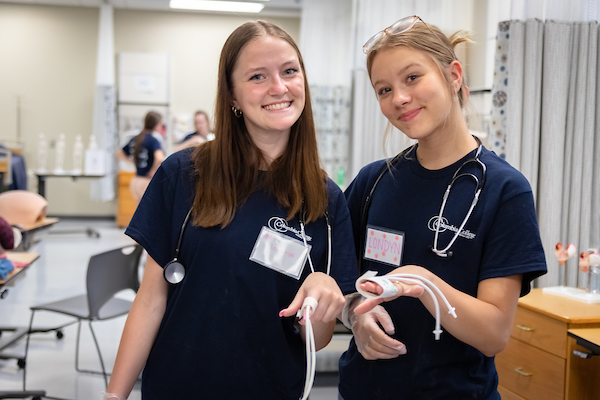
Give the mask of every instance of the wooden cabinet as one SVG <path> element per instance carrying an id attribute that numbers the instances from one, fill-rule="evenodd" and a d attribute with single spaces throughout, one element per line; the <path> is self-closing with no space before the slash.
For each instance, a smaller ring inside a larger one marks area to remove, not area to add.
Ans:
<path id="1" fill-rule="evenodd" d="M 118 195 L 118 209 L 116 221 L 119 227 L 124 227 L 128 226 L 137 206 L 135 201 L 132 196 L 129 187 L 131 179 L 135 176 L 135 172 L 121 171 L 119 172 Z"/>
<path id="2" fill-rule="evenodd" d="M 496 365 L 499 376 L 499 391 L 503 400 L 508 399 L 551 400 L 558 399 L 583 400 L 600 399 L 600 390 L 593 391 L 586 389 L 588 385 L 596 387 L 600 366 L 594 358 L 584 359 L 572 354 L 577 347 L 573 338 L 568 338 L 567 331 L 574 328 L 585 328 L 600 327 L 600 304 L 589 304 L 545 293 L 540 289 L 533 289 L 530 294 L 520 299 L 514 323 L 512 328 L 510 341 L 505 350 L 496 356 Z M 583 363 L 588 362 L 587 367 L 576 367 Z"/>

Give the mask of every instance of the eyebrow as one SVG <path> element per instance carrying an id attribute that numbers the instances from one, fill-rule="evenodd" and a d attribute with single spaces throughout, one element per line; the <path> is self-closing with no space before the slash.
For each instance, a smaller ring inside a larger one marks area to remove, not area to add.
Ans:
<path id="1" fill-rule="evenodd" d="M 291 59 L 291 60 L 284 62 L 281 66 L 285 68 L 285 67 L 289 67 L 291 65 L 297 66 L 300 70 L 300 63 L 298 59 Z M 251 74 L 262 71 L 267 69 L 265 66 L 250 68 L 244 72 L 245 75 L 250 74 Z"/>
<path id="2" fill-rule="evenodd" d="M 404 67 L 399 71 L 397 75 L 401 75 L 407 71 L 405 70 L 407 70 L 414 66 L 421 66 L 421 64 L 417 62 L 413 62 Z M 371 85 L 376 86 L 379 82 L 383 81 L 381 79 L 376 81 Z"/>

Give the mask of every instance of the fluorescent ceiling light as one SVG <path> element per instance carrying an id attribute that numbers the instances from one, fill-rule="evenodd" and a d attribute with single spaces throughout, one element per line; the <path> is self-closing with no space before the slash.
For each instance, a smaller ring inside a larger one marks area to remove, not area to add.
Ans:
<path id="1" fill-rule="evenodd" d="M 199 0 L 170 0 L 170 8 L 195 10 L 212 11 L 238 12 L 249 13 L 258 13 L 264 8 L 264 4 L 252 3 L 245 2 L 223 1 Z"/>

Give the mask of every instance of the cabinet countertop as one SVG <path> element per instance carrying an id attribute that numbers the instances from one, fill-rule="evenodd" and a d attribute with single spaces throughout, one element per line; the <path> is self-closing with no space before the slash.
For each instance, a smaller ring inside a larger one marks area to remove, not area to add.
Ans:
<path id="1" fill-rule="evenodd" d="M 525 308 L 570 324 L 600 323 L 600 303 L 596 303 L 590 304 L 547 293 L 544 293 L 542 289 L 537 288 L 532 290 L 529 294 L 519 299 L 519 306 Z"/>

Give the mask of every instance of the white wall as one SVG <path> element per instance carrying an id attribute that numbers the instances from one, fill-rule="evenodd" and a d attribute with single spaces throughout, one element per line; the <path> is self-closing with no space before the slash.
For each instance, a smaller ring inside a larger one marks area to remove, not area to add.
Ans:
<path id="1" fill-rule="evenodd" d="M 70 169 L 70 153 L 75 135 L 89 136 L 92 126 L 93 101 L 99 12 L 97 8 L 78 7 L 27 5 L 0 3 L 0 119 L 3 123 L 0 139 L 15 139 L 17 135 L 17 96 L 21 102 L 21 116 L 20 133 L 25 147 L 24 152 L 28 168 L 36 169 L 36 144 L 39 133 L 43 131 L 49 140 L 56 139 L 60 133 L 66 133 L 68 146 L 64 169 Z M 115 51 L 166 52 L 171 55 L 171 114 L 190 113 L 200 108 L 212 112 L 216 87 L 216 74 L 220 50 L 227 36 L 250 17 L 213 15 L 208 14 L 114 9 Z M 102 203 L 92 202 L 89 197 L 89 181 L 83 179 L 49 178 L 46 187 L 50 215 L 64 215 L 107 216 L 116 214 L 116 201 Z M 267 18 L 280 25 L 298 41 L 300 23 L 299 18 Z M 37 192 L 37 183 L 32 176 L 28 187 Z M 53 151 L 49 151 L 49 167 L 54 163 Z"/>
<path id="2" fill-rule="evenodd" d="M 97 8 L 83 7 L 49 6 L 0 3 L 0 119 L 3 123 L 0 139 L 15 139 L 17 135 L 17 97 L 21 103 L 20 133 L 25 146 L 25 155 L 29 170 L 36 168 L 36 145 L 38 134 L 43 131 L 50 140 L 57 138 L 60 133 L 65 133 L 69 146 L 64 168 L 70 168 L 70 147 L 77 133 L 87 138 L 92 128 L 93 100 L 99 13 Z M 167 52 L 171 58 L 171 115 L 191 113 L 198 108 L 213 112 L 219 52 L 231 30 L 253 17 L 194 13 L 114 9 L 115 57 L 121 51 L 144 52 Z M 50 215 L 86 215 L 107 216 L 116 214 L 116 201 L 101 203 L 90 201 L 89 181 L 52 178 L 47 182 L 47 195 Z M 460 26 L 471 27 L 475 44 L 471 45 L 466 55 L 470 88 L 488 87 L 485 76 L 491 66 L 485 66 L 486 26 L 486 1 L 466 0 L 460 17 L 466 21 Z M 299 42 L 300 18 L 273 17 L 269 19 L 279 24 Z M 37 182 L 31 177 L 30 190 L 37 191 Z M 304 48 L 304 57 L 310 59 L 310 48 Z M 52 151 L 49 156 L 50 167 L 54 161 Z"/>

